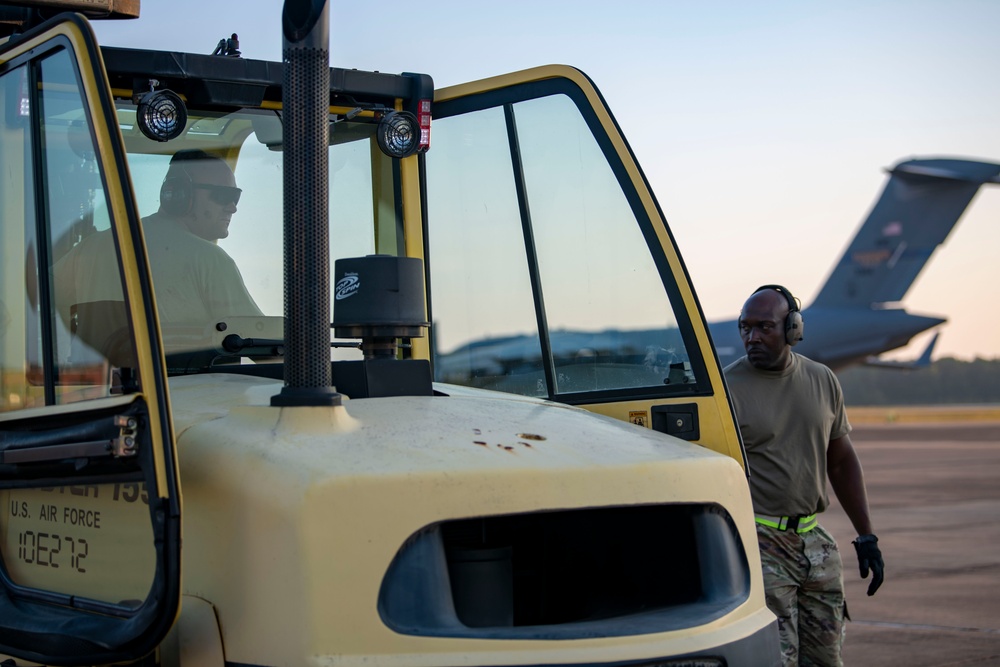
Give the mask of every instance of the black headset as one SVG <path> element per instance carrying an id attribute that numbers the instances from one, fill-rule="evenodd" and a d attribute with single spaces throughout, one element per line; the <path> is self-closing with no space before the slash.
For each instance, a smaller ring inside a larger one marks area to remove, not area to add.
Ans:
<path id="1" fill-rule="evenodd" d="M 172 156 L 169 165 L 167 174 L 161 186 L 160 195 L 160 206 L 163 211 L 172 216 L 182 216 L 190 212 L 193 198 L 194 184 L 189 172 L 184 163 L 195 160 L 215 160 L 226 164 L 222 159 L 201 149 L 185 149 L 179 151 Z"/>
<path id="2" fill-rule="evenodd" d="M 773 290 L 785 297 L 789 307 L 789 312 L 785 319 L 784 324 L 785 341 L 788 345 L 793 346 L 803 339 L 804 323 L 797 300 L 795 298 L 788 289 L 780 285 L 772 284 L 769 284 L 758 287 L 753 293 L 755 294 L 764 290 Z"/>
<path id="3" fill-rule="evenodd" d="M 185 167 L 181 165 L 175 166 L 171 164 L 171 170 L 175 173 L 168 173 L 161 186 L 160 193 L 160 207 L 166 213 L 175 217 L 186 215 L 191 209 L 193 194 L 193 182 Z"/>

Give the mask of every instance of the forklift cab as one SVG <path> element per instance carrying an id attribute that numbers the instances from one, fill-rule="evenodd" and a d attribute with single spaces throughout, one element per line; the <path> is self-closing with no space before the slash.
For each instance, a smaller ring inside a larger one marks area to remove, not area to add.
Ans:
<path id="1" fill-rule="evenodd" d="M 332 69 L 320 140 L 308 145 L 326 156 L 326 212 L 305 221 L 328 232 L 327 272 L 291 268 L 307 289 L 328 287 L 331 317 L 319 313 L 323 361 L 339 394 L 331 405 L 282 405 L 295 338 L 287 306 L 304 298 L 288 281 L 289 199 L 304 205 L 300 156 L 290 153 L 282 65 L 238 57 L 98 47 L 85 17 L 66 13 L 0 41 L 0 653 L 43 664 L 299 664 L 310 660 L 394 664 L 777 664 L 775 620 L 765 607 L 741 442 L 704 319 L 667 225 L 634 157 L 593 83 L 576 69 L 552 65 L 436 91 L 430 76 Z M 205 239 L 191 231 L 193 219 L 224 217 L 228 233 Z M 219 306 L 218 290 L 238 281 L 253 307 Z M 345 315 L 359 300 L 380 305 L 357 322 Z M 358 263 L 385 266 L 371 281 Z M 177 166 L 177 155 L 197 156 L 203 163 Z"/>

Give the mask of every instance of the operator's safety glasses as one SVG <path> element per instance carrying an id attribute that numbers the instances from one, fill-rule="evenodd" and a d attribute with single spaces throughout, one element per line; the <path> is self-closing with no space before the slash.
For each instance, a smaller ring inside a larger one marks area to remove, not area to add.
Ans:
<path id="1" fill-rule="evenodd" d="M 218 185 L 202 184 L 194 184 L 193 188 L 207 190 L 210 198 L 213 202 L 221 206 L 225 206 L 231 204 L 235 205 L 239 202 L 242 192 L 241 188 L 235 187 Z"/>

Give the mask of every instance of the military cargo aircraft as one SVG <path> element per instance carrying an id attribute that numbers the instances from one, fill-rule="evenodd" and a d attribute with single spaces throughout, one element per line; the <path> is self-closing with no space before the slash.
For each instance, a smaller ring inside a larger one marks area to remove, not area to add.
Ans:
<path id="1" fill-rule="evenodd" d="M 878 355 L 905 346 L 914 336 L 947 322 L 945 317 L 910 313 L 899 304 L 938 246 L 944 242 L 982 185 L 1000 182 L 1000 164 L 953 158 L 934 157 L 905 160 L 888 169 L 889 177 L 884 190 L 833 269 L 814 301 L 801 311 L 807 330 L 796 351 L 836 369 L 858 364 L 914 369 L 928 364 L 938 336 L 934 336 L 918 359 L 910 361 L 879 360 Z M 689 374 L 679 332 L 670 328 L 621 328 L 592 331 L 566 328 L 550 332 L 550 343 L 557 356 L 576 366 L 585 357 L 597 364 L 629 358 L 633 365 L 663 369 L 664 384 L 688 383 Z M 532 335 L 511 335 L 477 339 L 435 358 L 435 374 L 442 380 L 518 391 L 529 385 L 521 377 L 538 343 Z M 736 319 L 708 323 L 717 356 L 724 367 L 743 354 Z"/>
<path id="2" fill-rule="evenodd" d="M 931 339 L 920 358 L 908 365 L 878 360 L 878 355 L 907 345 L 914 336 L 947 322 L 946 318 L 908 313 L 900 304 L 915 280 L 935 251 L 946 239 L 982 185 L 1000 182 L 1000 165 L 961 159 L 928 158 L 902 161 L 889 170 L 889 178 L 879 199 L 838 261 L 815 299 L 802 313 L 809 329 L 795 351 L 836 369 L 859 363 L 871 365 L 912 366 L 928 362 L 937 336 Z M 727 364 L 743 354 L 736 321 L 710 323 L 711 333 L 721 362 Z"/>

